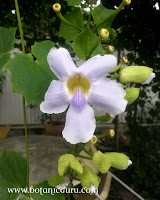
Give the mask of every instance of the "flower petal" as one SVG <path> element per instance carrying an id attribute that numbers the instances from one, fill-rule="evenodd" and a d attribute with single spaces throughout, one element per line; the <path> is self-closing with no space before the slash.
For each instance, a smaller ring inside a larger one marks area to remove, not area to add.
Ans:
<path id="1" fill-rule="evenodd" d="M 115 56 L 111 55 L 106 55 L 102 56 L 98 55 L 88 60 L 84 63 L 78 68 L 79 73 L 80 73 L 85 76 L 87 76 L 90 80 L 91 81 L 95 81 L 103 76 L 103 74 L 107 73 L 113 69 L 117 66 L 117 60 Z"/>
<path id="2" fill-rule="evenodd" d="M 115 115 L 124 112 L 127 104 L 127 102 L 124 98 L 124 97 L 126 94 L 122 87 L 121 88 L 120 84 L 115 81 L 106 78 L 102 78 L 97 81 L 93 83 L 92 82 L 92 86 L 89 97 L 88 98 L 88 103 L 100 110 L 103 110 L 110 114 Z"/>
<path id="3" fill-rule="evenodd" d="M 128 160 L 127 166 L 126 166 L 121 170 L 126 170 L 132 163 L 132 161 L 130 160 Z"/>
<path id="4" fill-rule="evenodd" d="M 155 73 L 152 72 L 150 76 L 147 80 L 142 83 L 142 85 L 146 84 L 150 84 L 150 82 L 151 82 L 154 77 L 155 79 L 156 74 L 155 76 Z"/>
<path id="5" fill-rule="evenodd" d="M 53 113 L 59 113 L 64 112 L 67 108 L 69 103 L 69 99 L 65 91 L 64 87 L 64 83 L 60 81 L 53 80 L 50 85 L 45 95 L 45 100 L 41 103 L 40 108 L 40 110 L 44 113 L 52 114 Z"/>
<path id="6" fill-rule="evenodd" d="M 94 112 L 92 108 L 92 107 L 87 104 L 86 104 L 82 111 L 81 112 L 77 112 L 73 107 L 71 104 L 70 106 L 66 116 L 66 120 L 65 127 L 62 133 L 64 138 L 69 142 L 72 144 L 83 143 L 85 143 L 89 141 L 92 137 L 94 133 L 96 126 L 96 122 L 94 116 Z"/>
<path id="7" fill-rule="evenodd" d="M 65 48 L 61 48 L 57 49 L 56 48 L 52 48 L 48 54 L 47 59 L 48 62 L 50 67 L 53 72 L 60 80 L 64 80 L 69 76 L 75 75 L 77 68 L 72 59 L 69 53 Z"/>

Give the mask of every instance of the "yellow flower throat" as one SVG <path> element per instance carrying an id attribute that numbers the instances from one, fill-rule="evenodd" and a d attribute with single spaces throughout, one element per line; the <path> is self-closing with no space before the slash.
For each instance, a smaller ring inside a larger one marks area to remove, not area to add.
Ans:
<path id="1" fill-rule="evenodd" d="M 84 77 L 83 77 L 79 74 L 75 74 L 77 75 L 70 77 L 72 78 L 69 78 L 67 82 L 67 87 L 69 92 L 69 96 L 70 95 L 73 97 L 77 91 L 79 88 L 84 97 L 87 97 L 89 93 L 90 85 L 90 83 L 88 79 Z"/>

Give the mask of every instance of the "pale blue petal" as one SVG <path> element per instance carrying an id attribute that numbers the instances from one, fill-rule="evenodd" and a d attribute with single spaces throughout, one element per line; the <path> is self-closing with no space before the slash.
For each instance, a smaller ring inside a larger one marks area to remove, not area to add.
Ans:
<path id="1" fill-rule="evenodd" d="M 86 104 L 82 111 L 81 112 L 77 112 L 73 107 L 71 104 L 66 115 L 66 120 L 65 127 L 62 133 L 64 138 L 69 142 L 72 144 L 83 143 L 85 143 L 89 141 L 92 137 L 94 133 L 96 126 L 96 122 L 94 116 L 94 112 L 92 108 L 92 107 L 87 104 Z"/>
<path id="2" fill-rule="evenodd" d="M 90 104 L 97 109 L 105 111 L 110 114 L 115 115 L 117 115 L 125 111 L 127 105 L 127 101 L 123 98 L 126 94 L 120 84 L 115 81 L 106 78 L 102 78 L 97 81 L 93 83 L 90 91 L 90 94 L 87 101 Z"/>
<path id="3" fill-rule="evenodd" d="M 69 53 L 67 49 L 63 48 L 55 49 L 57 48 L 52 48 L 48 54 L 47 59 L 48 62 L 50 67 L 53 72 L 60 80 L 64 80 L 70 76 L 74 75 L 77 71 L 77 68 L 72 59 L 72 58 Z"/>
<path id="4" fill-rule="evenodd" d="M 86 100 L 82 93 L 81 92 L 79 88 L 76 93 L 71 100 L 70 103 L 77 112 L 81 112 L 86 104 Z"/>
<path id="5" fill-rule="evenodd" d="M 40 108 L 40 110 L 44 113 L 52 114 L 53 113 L 59 113 L 64 112 L 67 108 L 69 104 L 69 99 L 64 88 L 64 83 L 60 81 L 53 80 L 50 85 L 45 95 L 45 100 L 41 103 Z"/>
<path id="6" fill-rule="evenodd" d="M 104 76 L 102 75 L 107 73 L 113 69 L 117 66 L 117 60 L 115 56 L 111 55 L 106 55 L 102 56 L 98 55 L 88 60 L 84 63 L 78 68 L 78 72 L 84 76 L 89 77 L 87 78 L 91 81 L 97 81 L 97 79 L 102 78 L 100 77 Z"/>

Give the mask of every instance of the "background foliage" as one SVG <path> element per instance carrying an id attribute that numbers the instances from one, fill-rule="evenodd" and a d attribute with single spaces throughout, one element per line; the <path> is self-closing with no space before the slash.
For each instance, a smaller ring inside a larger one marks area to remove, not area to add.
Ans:
<path id="1" fill-rule="evenodd" d="M 150 88 L 146 86 L 141 89 L 140 95 L 139 99 L 127 108 L 127 121 L 129 129 L 128 133 L 130 137 L 129 154 L 133 161 L 133 166 L 129 172 L 131 174 L 132 182 L 132 187 L 146 198 L 154 200 L 158 199 L 158 193 L 160 190 L 160 155 L 159 151 L 160 139 L 159 130 L 160 112 L 160 104 L 159 100 L 160 96 L 160 75 L 159 71 L 160 59 L 160 28 L 160 11 L 156 9 L 155 4 L 159 5 L 159 0 L 133 0 L 130 6 L 121 11 L 112 25 L 112 30 L 110 43 L 115 46 L 116 49 L 120 49 L 122 54 L 126 55 L 126 50 L 128 51 L 127 55 L 129 60 L 129 64 L 144 65 L 154 68 L 156 73 L 156 77 Z M 31 47 L 35 41 L 39 42 L 43 40 L 49 40 L 54 41 L 54 45 L 66 47 L 72 52 L 72 47 L 74 50 L 74 42 L 71 48 L 71 44 L 68 42 L 72 38 L 68 38 L 69 34 L 64 35 L 64 30 L 66 25 L 62 24 L 59 30 L 59 25 L 60 21 L 52 9 L 52 5 L 54 2 L 47 0 L 37 0 L 33 1 L 29 0 L 27 1 L 19 1 L 19 4 L 23 29 L 27 52 L 31 53 Z M 17 19 L 15 13 L 15 6 L 13 0 L 1 0 L 0 15 L 0 26 L 8 28 L 13 27 L 17 27 Z M 62 13 L 68 20 L 73 16 L 69 16 L 68 11 L 74 11 L 74 8 L 67 6 L 67 1 L 57 1 L 63 6 Z M 117 6 L 122 2 L 119 0 L 102 0 L 103 4 L 109 9 L 114 9 L 115 5 Z M 81 21 L 87 22 L 87 14 L 84 10 L 84 18 L 77 22 L 76 19 L 73 23 L 80 27 L 83 27 Z M 147 115 L 146 113 L 146 108 L 148 104 L 152 104 L 149 108 Z M 78 56 L 85 60 L 83 52 Z M 16 32 L 16 38 L 20 38 L 18 31 Z M 153 103 L 153 96 L 158 98 Z M 74 29 L 72 33 L 77 34 Z M 19 44 L 14 45 L 21 48 Z M 36 47 L 34 56 L 36 57 Z M 37 103 L 33 99 L 32 103 Z M 90 26 L 92 26 L 92 17 Z M 152 92 L 152 97 L 150 96 L 150 92 Z M 73 3 L 72 0 L 68 3 Z M 83 5 L 84 9 L 87 6 Z M 80 17 L 80 13 L 77 15 Z"/>

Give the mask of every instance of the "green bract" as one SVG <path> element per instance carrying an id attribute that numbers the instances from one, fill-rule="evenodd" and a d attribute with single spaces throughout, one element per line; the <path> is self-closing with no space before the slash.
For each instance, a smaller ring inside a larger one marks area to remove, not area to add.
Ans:
<path id="1" fill-rule="evenodd" d="M 104 174 L 108 171 L 111 166 L 111 162 L 109 158 L 102 153 L 101 151 L 97 151 L 96 154 L 95 152 L 92 159 L 94 163 L 101 173 Z"/>
<path id="2" fill-rule="evenodd" d="M 138 97 L 139 96 L 140 88 L 130 88 L 125 90 L 126 94 L 127 95 L 123 98 L 126 99 L 128 102 L 128 104 L 132 104 Z"/>
<path id="3" fill-rule="evenodd" d="M 58 185 L 64 181 L 64 177 L 59 175 L 59 174 L 56 175 L 51 177 L 48 181 L 49 185 L 53 187 L 57 186 Z"/>
<path id="4" fill-rule="evenodd" d="M 120 71 L 119 76 L 119 80 L 120 78 L 121 83 L 125 83 L 125 84 L 133 82 L 134 83 L 141 83 L 147 80 L 150 76 L 153 70 L 153 69 L 148 67 L 142 66 L 126 66 L 128 67 L 123 67 Z"/>
<path id="5" fill-rule="evenodd" d="M 80 175 L 79 176 L 81 183 L 83 188 L 90 188 L 91 186 L 91 184 L 93 184 L 97 189 L 101 180 L 99 176 L 98 176 L 93 172 L 92 168 L 88 166 L 84 166 L 83 171 L 84 172 Z"/>
<path id="6" fill-rule="evenodd" d="M 62 155 L 59 159 L 58 164 L 58 172 L 60 176 L 63 176 L 67 168 L 68 167 L 69 167 L 75 171 L 79 174 L 82 174 L 83 173 L 83 169 L 82 166 L 78 160 L 71 154 L 66 154 Z"/>
<path id="7" fill-rule="evenodd" d="M 104 153 L 107 158 L 111 161 L 111 167 L 113 167 L 117 169 L 122 169 L 126 167 L 128 163 L 129 157 L 122 153 L 110 152 L 106 152 L 108 153 Z"/>
<path id="8" fill-rule="evenodd" d="M 6 28 L 0 27 L 0 74 L 1 72 L 1 71 L 4 65 L 8 62 L 10 58 L 10 55 L 9 50 L 10 52 L 13 48 L 14 43 L 15 45 L 16 40 L 15 38 L 16 28 L 12 28 L 8 29 Z"/>

